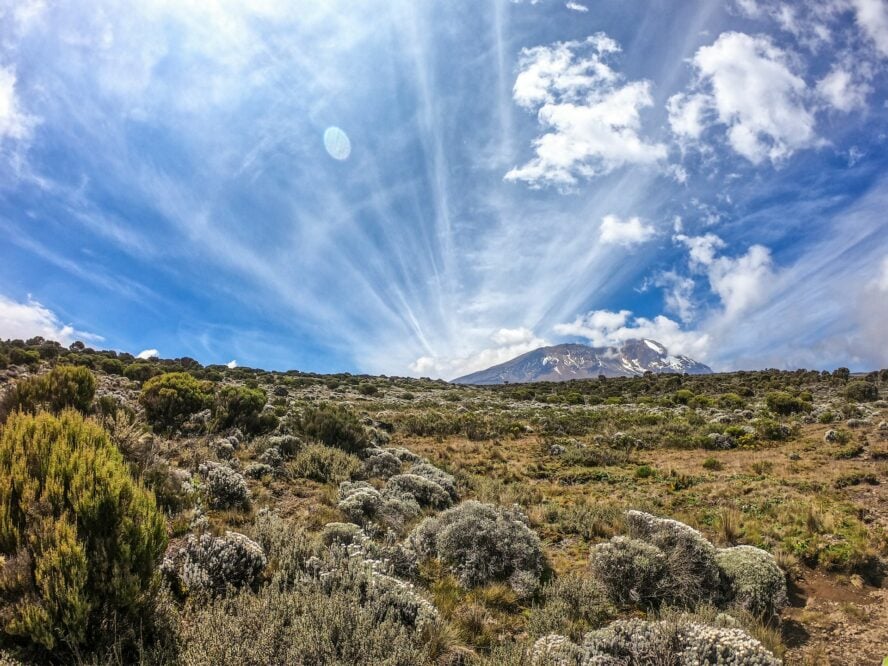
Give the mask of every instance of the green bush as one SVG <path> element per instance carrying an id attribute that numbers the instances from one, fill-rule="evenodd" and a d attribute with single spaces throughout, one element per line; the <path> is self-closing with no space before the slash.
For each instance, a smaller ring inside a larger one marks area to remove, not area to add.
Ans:
<path id="1" fill-rule="evenodd" d="M 870 402 L 878 400 L 879 395 L 877 386 L 871 382 L 859 380 L 855 380 L 848 383 L 845 388 L 844 395 L 849 400 L 859 402 Z"/>
<path id="2" fill-rule="evenodd" d="M 8 482 L 0 483 L 0 553 L 6 561 L 0 571 L 0 596 L 4 609 L 0 616 L 0 638 L 14 639 L 58 653 L 100 639 L 110 620 L 136 619 L 143 608 L 160 557 L 166 546 L 165 524 L 152 496 L 129 476 L 125 462 L 102 428 L 73 410 L 65 410 L 60 416 L 12 414 L 0 433 L 0 478 Z"/>
<path id="3" fill-rule="evenodd" d="M 304 448 L 297 454 L 292 463 L 290 469 L 294 476 L 311 479 L 323 483 L 332 482 L 337 483 L 348 480 L 361 468 L 361 463 L 357 457 L 335 448 L 322 445 L 311 445 Z"/>
<path id="4" fill-rule="evenodd" d="M 308 407 L 303 414 L 299 425 L 300 429 L 305 435 L 331 447 L 335 447 L 350 453 L 358 453 L 370 444 L 365 430 L 354 414 L 347 409 L 331 404 L 324 404 L 317 407 Z"/>
<path id="5" fill-rule="evenodd" d="M 40 360 L 39 352 L 32 350 L 27 350 L 16 347 L 14 347 L 9 350 L 9 362 L 14 365 L 25 365 L 32 366 L 37 364 Z"/>
<path id="6" fill-rule="evenodd" d="M 156 367 L 149 363 L 145 362 L 137 362 L 126 366 L 123 371 L 123 375 L 130 380 L 142 383 L 161 373 Z"/>
<path id="7" fill-rule="evenodd" d="M 267 400 L 265 392 L 260 389 L 253 389 L 242 386 L 228 385 L 220 389 L 215 396 L 213 408 L 216 429 L 220 430 L 232 427 L 238 427 L 249 433 L 257 433 L 261 428 L 260 416 Z"/>
<path id="8" fill-rule="evenodd" d="M 153 425 L 170 430 L 177 428 L 191 415 L 209 406 L 212 400 L 211 383 L 198 380 L 186 373 L 177 372 L 158 375 L 145 382 L 140 393 L 139 401 L 145 410 L 147 420 Z"/>
<path id="9" fill-rule="evenodd" d="M 783 415 L 811 411 L 812 405 L 797 397 L 795 397 L 785 392 L 777 391 L 766 394 L 766 402 L 768 409 L 776 414 Z"/>
<path id="10" fill-rule="evenodd" d="M 53 412 L 59 412 L 66 408 L 73 408 L 85 413 L 90 410 L 95 392 L 96 380 L 88 368 L 77 366 L 58 366 L 48 373 L 28 378 L 17 383 L 4 398 L 0 410 L 0 418 L 14 411 L 35 412 L 41 409 Z"/>
<path id="11" fill-rule="evenodd" d="M 125 368 L 123 362 L 115 358 L 103 358 L 99 364 L 100 369 L 107 374 L 122 375 Z"/>

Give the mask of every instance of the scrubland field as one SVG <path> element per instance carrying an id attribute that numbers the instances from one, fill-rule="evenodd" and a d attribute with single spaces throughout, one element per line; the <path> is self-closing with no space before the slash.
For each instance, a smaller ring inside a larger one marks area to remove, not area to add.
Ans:
<path id="1" fill-rule="evenodd" d="M 36 340 L 0 344 L 0 663 L 187 664 L 878 664 L 888 653 L 888 370 L 852 377 L 847 371 L 747 372 L 701 376 L 666 375 L 479 388 L 428 380 L 203 367 L 191 359 L 149 360 Z"/>

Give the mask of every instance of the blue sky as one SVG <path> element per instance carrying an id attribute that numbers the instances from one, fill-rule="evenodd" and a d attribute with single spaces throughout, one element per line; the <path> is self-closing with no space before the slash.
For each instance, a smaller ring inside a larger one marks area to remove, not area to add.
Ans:
<path id="1" fill-rule="evenodd" d="M 614 344 L 631 337 L 647 336 L 718 368 L 888 366 L 888 179 L 886 83 L 888 4 L 883 0 L 835 0 L 789 3 L 767 0 L 523 0 L 369 0 L 353 2 L 146 0 L 140 3 L 0 0 L 0 337 L 83 338 L 98 347 L 271 368 L 455 377 L 546 344 L 567 341 Z"/>

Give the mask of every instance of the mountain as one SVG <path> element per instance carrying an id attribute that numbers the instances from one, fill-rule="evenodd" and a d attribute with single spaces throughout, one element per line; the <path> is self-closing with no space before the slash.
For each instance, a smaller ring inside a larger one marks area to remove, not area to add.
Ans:
<path id="1" fill-rule="evenodd" d="M 453 383 L 482 385 L 544 381 L 562 381 L 595 378 L 601 375 L 609 377 L 641 375 L 647 371 L 659 373 L 711 374 L 712 370 L 707 366 L 683 355 L 671 356 L 662 344 L 649 339 L 633 339 L 625 342 L 619 347 L 593 347 L 581 344 L 564 344 L 540 348 L 526 353 L 499 365 L 454 379 Z"/>

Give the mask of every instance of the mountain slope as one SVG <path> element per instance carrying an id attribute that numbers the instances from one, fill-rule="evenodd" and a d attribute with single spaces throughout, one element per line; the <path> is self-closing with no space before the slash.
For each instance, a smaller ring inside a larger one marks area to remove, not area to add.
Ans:
<path id="1" fill-rule="evenodd" d="M 664 346 L 652 340 L 639 339 L 625 341 L 620 347 L 593 347 L 581 344 L 564 344 L 539 348 L 496 366 L 454 379 L 453 383 L 474 384 L 524 383 L 539 381 L 562 381 L 595 378 L 601 375 L 609 377 L 640 375 L 647 371 L 662 373 L 710 374 L 712 370 L 707 366 L 685 356 L 672 356 Z"/>

